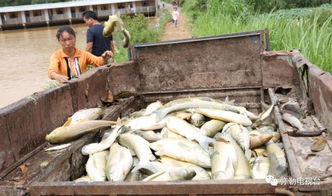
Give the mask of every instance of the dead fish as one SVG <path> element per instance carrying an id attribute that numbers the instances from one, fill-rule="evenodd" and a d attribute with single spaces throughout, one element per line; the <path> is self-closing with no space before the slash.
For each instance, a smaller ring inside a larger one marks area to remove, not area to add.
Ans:
<path id="1" fill-rule="evenodd" d="M 143 131 L 137 130 L 133 132 L 133 133 L 138 135 L 142 137 L 149 142 L 154 142 L 162 138 L 162 133 L 157 133 L 154 131 Z"/>
<path id="2" fill-rule="evenodd" d="M 225 125 L 222 132 L 225 133 L 229 133 L 236 141 L 241 147 L 244 151 L 248 151 L 250 146 L 250 142 L 249 131 L 244 127 L 238 124 L 234 123 L 229 123 Z"/>
<path id="3" fill-rule="evenodd" d="M 260 157 L 256 157 L 251 171 L 251 175 L 253 179 L 265 179 L 268 174 L 270 165 L 270 162 L 268 158 L 267 157 L 259 156 Z"/>
<path id="4" fill-rule="evenodd" d="M 251 176 L 251 171 L 249 163 L 248 159 L 249 160 L 250 158 L 245 155 L 245 154 L 235 140 L 231 137 L 230 137 L 228 138 L 227 138 L 232 145 L 233 145 L 236 152 L 237 160 L 237 164 L 235 168 L 234 166 L 235 171 L 234 175 L 234 179 L 249 179 Z M 250 154 L 251 156 L 251 152 L 250 150 Z"/>
<path id="5" fill-rule="evenodd" d="M 273 110 L 275 103 L 272 103 L 270 107 L 269 105 L 269 108 L 265 111 L 260 114 L 259 113 L 259 117 L 255 122 L 253 126 L 255 127 L 259 126 L 268 118 L 269 118 Z"/>
<path id="6" fill-rule="evenodd" d="M 145 116 L 152 114 L 153 112 L 157 110 L 164 105 L 159 101 L 154 101 L 156 102 L 151 103 L 147 106 L 145 110 L 144 115 Z"/>
<path id="7" fill-rule="evenodd" d="M 106 165 L 107 157 L 109 153 L 108 151 L 103 151 L 99 152 L 92 154 L 89 155 L 89 158 L 86 164 L 86 171 L 88 175 L 91 179 L 93 181 L 106 181 L 106 174 L 105 169 L 106 171 Z"/>
<path id="8" fill-rule="evenodd" d="M 98 120 L 89 120 L 74 124 L 71 124 L 67 126 L 58 127 L 45 137 L 46 140 L 52 143 L 62 143 L 73 140 L 74 139 L 88 132 L 98 130 L 101 128 L 110 127 L 113 123 L 112 121 Z"/>
<path id="9" fill-rule="evenodd" d="M 129 120 L 129 121 L 126 125 L 126 126 L 135 131 L 136 130 L 154 130 L 163 128 L 166 124 L 166 119 L 159 121 L 156 120 L 156 114 L 152 114 L 145 116 L 143 116 Z"/>
<path id="10" fill-rule="evenodd" d="M 191 168 L 182 167 L 178 167 L 171 170 L 165 171 L 161 171 L 154 174 L 142 180 L 142 181 L 146 182 L 147 181 L 174 181 L 187 180 L 191 180 L 196 174 L 195 170 Z"/>
<path id="11" fill-rule="evenodd" d="M 200 132 L 204 135 L 208 136 L 209 137 L 214 137 L 216 133 L 217 134 L 224 126 L 225 124 L 225 122 L 218 120 L 213 119 L 209 121 L 208 121 L 205 123 L 203 125 L 200 129 Z"/>
<path id="12" fill-rule="evenodd" d="M 222 110 L 231 111 L 241 113 L 245 113 L 246 109 L 243 107 L 235 106 L 227 104 L 217 102 L 208 100 L 203 98 L 181 98 L 183 99 L 179 99 L 171 101 L 166 104 L 155 112 L 157 115 L 157 121 L 161 120 L 162 119 L 168 114 L 175 111 L 187 109 L 192 108 L 210 108 Z"/>
<path id="13" fill-rule="evenodd" d="M 221 134 L 216 137 L 216 141 L 214 145 L 214 151 L 212 155 L 211 156 L 211 165 L 212 179 L 218 180 L 225 179 L 234 179 L 235 169 L 237 166 L 238 162 L 236 154 L 236 151 L 233 145 L 228 139 L 229 135 L 223 134 Z"/>
<path id="14" fill-rule="evenodd" d="M 226 122 L 232 122 L 246 126 L 248 126 L 252 125 L 252 121 L 245 115 L 236 113 L 231 111 L 227 111 L 215 109 L 207 109 L 199 108 L 194 111 L 210 118 L 220 120 Z"/>
<path id="15" fill-rule="evenodd" d="M 123 27 L 123 23 L 120 17 L 116 15 L 111 15 L 108 20 L 104 24 L 103 34 L 105 37 L 109 37 L 114 32 L 116 25 L 120 25 L 121 30 Z"/>
<path id="16" fill-rule="evenodd" d="M 106 175 L 108 180 L 111 181 L 124 181 L 131 168 L 133 163 L 133 159 L 131 154 L 129 150 L 125 147 L 120 146 L 118 143 L 114 143 L 111 147 L 109 153 L 106 166 Z"/>
<path id="17" fill-rule="evenodd" d="M 187 122 L 179 118 L 173 116 L 169 116 L 168 118 L 167 116 L 167 122 L 166 124 L 167 128 L 185 137 L 190 140 L 194 140 L 198 142 L 202 147 L 203 149 L 207 150 L 209 145 L 209 144 L 214 142 L 214 140 L 206 136 L 202 135 L 199 131 L 200 130 Z"/>
<path id="18" fill-rule="evenodd" d="M 196 127 L 199 127 L 203 125 L 205 121 L 205 117 L 201 114 L 197 113 L 195 113 L 191 115 L 189 122 Z"/>
<path id="19" fill-rule="evenodd" d="M 87 155 L 93 153 L 94 153 L 108 149 L 113 143 L 120 134 L 123 127 L 123 125 L 119 124 L 112 129 L 110 133 L 107 133 L 107 135 L 103 137 L 103 139 L 98 143 L 91 143 L 84 146 L 83 146 L 81 151 L 83 155 Z"/>
<path id="20" fill-rule="evenodd" d="M 165 156 L 161 156 L 160 159 L 161 163 L 162 163 L 168 167 L 171 168 L 178 167 L 182 167 L 191 168 L 195 170 L 196 174 L 194 178 L 191 179 L 193 180 L 208 180 L 210 179 L 210 175 L 206 172 L 206 170 L 201 167 L 197 166 L 197 165 L 186 162 L 185 162 Z"/>
<path id="21" fill-rule="evenodd" d="M 273 175 L 276 179 L 277 178 L 288 175 L 287 174 L 287 164 L 285 154 L 283 150 L 275 143 L 271 141 L 269 141 L 266 145 L 266 147 L 268 155 L 270 161 L 270 165 L 269 174 Z"/>
<path id="22" fill-rule="evenodd" d="M 279 141 L 280 141 L 281 137 L 280 133 L 275 131 L 275 128 L 271 126 L 262 126 L 264 127 L 259 127 L 254 131 L 252 132 L 258 132 L 260 134 L 272 134 L 273 138 L 272 136 L 272 141 L 276 143 Z"/>
<path id="23" fill-rule="evenodd" d="M 100 108 L 90 108 L 88 109 L 83 109 L 76 112 L 69 118 L 68 119 L 64 124 L 64 126 L 68 126 L 70 124 L 75 124 L 83 120 L 95 120 L 101 117 L 103 110 Z"/>
<path id="24" fill-rule="evenodd" d="M 132 171 L 133 172 L 134 172 L 142 168 L 149 170 L 155 174 L 156 170 L 151 163 L 150 160 L 155 160 L 155 158 L 151 151 L 149 147 L 149 142 L 148 142 L 140 136 L 128 133 L 124 133 L 126 134 L 121 134 L 119 137 L 119 141 L 121 145 L 128 147 L 130 150 L 134 151 L 138 158 L 139 158 L 139 162 Z"/>
<path id="25" fill-rule="evenodd" d="M 273 135 L 271 134 L 262 134 L 252 133 L 252 131 L 249 135 L 250 139 L 250 149 L 252 149 L 256 148 L 265 144 L 273 138 Z"/>
<path id="26" fill-rule="evenodd" d="M 200 145 L 195 142 L 186 139 L 170 138 L 162 138 L 162 139 L 152 143 L 150 143 L 150 147 L 154 150 L 156 155 L 161 156 L 168 156 L 178 160 L 185 161 L 190 163 L 195 164 L 204 168 L 210 168 L 211 166 L 211 161 L 208 152 L 205 151 Z"/>
<path id="27" fill-rule="evenodd" d="M 288 123 L 293 127 L 297 128 L 300 131 L 305 131 L 303 127 L 303 125 L 299 119 L 292 115 L 288 113 L 283 113 L 282 115 L 282 119 Z"/>
<path id="28" fill-rule="evenodd" d="M 61 150 L 66 148 L 70 146 L 72 144 L 70 143 L 66 143 L 68 144 L 64 144 L 50 147 L 44 150 L 47 151 L 45 152 L 50 151 Z"/>
<path id="29" fill-rule="evenodd" d="M 300 119 L 304 117 L 305 116 L 305 112 L 301 109 L 300 104 L 294 101 L 289 101 L 285 103 L 281 106 L 281 110 L 288 113 L 290 112 L 296 116 L 296 117 Z"/>
<path id="30" fill-rule="evenodd" d="M 326 145 L 327 141 L 326 137 L 320 136 L 312 139 L 316 140 L 315 141 L 312 145 L 311 147 L 311 151 L 316 152 L 318 152 L 324 150 L 324 149 Z"/>

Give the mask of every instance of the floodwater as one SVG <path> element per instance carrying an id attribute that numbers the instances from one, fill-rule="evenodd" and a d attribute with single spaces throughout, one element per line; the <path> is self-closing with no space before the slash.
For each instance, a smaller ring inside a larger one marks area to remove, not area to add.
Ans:
<path id="1" fill-rule="evenodd" d="M 49 64 L 49 60 L 52 53 L 61 47 L 55 36 L 58 26 L 52 26 L 54 27 L 31 28 L 25 29 L 0 31 L 0 109 L 23 98 L 31 95 L 35 92 L 41 91 L 48 87 L 53 82 L 47 76 L 47 71 Z M 85 49 L 86 31 L 88 27 L 83 24 L 72 25 L 76 32 L 76 47 L 83 50 Z"/>

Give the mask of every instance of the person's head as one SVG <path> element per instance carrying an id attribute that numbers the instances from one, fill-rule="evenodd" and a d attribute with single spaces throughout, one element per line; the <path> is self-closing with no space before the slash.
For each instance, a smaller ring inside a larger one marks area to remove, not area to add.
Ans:
<path id="1" fill-rule="evenodd" d="M 56 34 L 56 37 L 59 42 L 64 50 L 67 50 L 75 48 L 76 40 L 76 34 L 74 30 L 69 26 L 61 26 L 58 30 Z"/>
<path id="2" fill-rule="evenodd" d="M 89 27 L 93 26 L 95 22 L 95 21 L 99 20 L 97 18 L 97 14 L 93 11 L 88 10 L 88 11 L 83 12 L 83 19 L 86 25 Z"/>

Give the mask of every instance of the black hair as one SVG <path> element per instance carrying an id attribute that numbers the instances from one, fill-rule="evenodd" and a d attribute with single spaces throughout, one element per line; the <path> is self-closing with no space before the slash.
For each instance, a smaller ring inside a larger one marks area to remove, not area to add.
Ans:
<path id="1" fill-rule="evenodd" d="M 76 39 L 76 34 L 73 28 L 69 26 L 61 26 L 58 30 L 56 34 L 56 37 L 58 41 L 60 40 L 60 36 L 61 36 L 63 32 L 67 32 L 71 35 L 73 35 Z"/>
<path id="2" fill-rule="evenodd" d="M 97 16 L 96 12 L 89 10 L 88 11 L 84 11 L 83 13 L 83 17 L 87 18 L 91 18 L 97 20 Z"/>

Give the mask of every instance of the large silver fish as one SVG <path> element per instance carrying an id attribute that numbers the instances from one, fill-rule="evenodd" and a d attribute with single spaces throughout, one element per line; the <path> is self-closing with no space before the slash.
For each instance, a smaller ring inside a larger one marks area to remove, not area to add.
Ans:
<path id="1" fill-rule="evenodd" d="M 288 175 L 287 174 L 287 164 L 285 155 L 284 151 L 280 148 L 278 144 L 271 141 L 269 141 L 266 145 L 266 147 L 268 155 L 270 161 L 270 165 L 269 174 L 273 175 L 276 179 L 277 178 Z"/>
<path id="2" fill-rule="evenodd" d="M 211 161 L 208 152 L 203 149 L 200 145 L 195 142 L 186 139 L 170 138 L 162 138 L 162 139 L 153 143 L 150 143 L 150 147 L 154 150 L 155 150 L 157 155 L 162 156 L 164 155 L 167 156 L 180 160 L 195 164 L 204 168 L 210 168 L 211 166 Z"/>
<path id="3" fill-rule="evenodd" d="M 106 179 L 106 165 L 107 157 L 109 153 L 108 151 L 103 151 L 99 152 L 92 154 L 89 155 L 89 158 L 86 164 L 86 170 L 88 175 L 91 179 L 93 181 L 105 181 Z"/>
<path id="4" fill-rule="evenodd" d="M 156 114 L 151 114 L 146 116 L 142 116 L 137 118 L 131 119 L 129 121 L 126 125 L 128 127 L 132 130 L 154 130 L 163 128 L 166 124 L 166 120 L 164 119 L 160 121 L 157 121 L 156 118 L 157 118 Z"/>
<path id="5" fill-rule="evenodd" d="M 83 120 L 95 120 L 101 117 L 103 110 L 100 108 L 90 108 L 88 109 L 83 109 L 76 112 L 69 118 L 65 124 L 65 125 L 74 124 L 75 124 Z"/>
<path id="6" fill-rule="evenodd" d="M 260 156 L 255 158 L 253 166 L 251 171 L 251 175 L 253 179 L 265 179 L 268 174 L 269 171 L 270 163 L 269 159 L 266 157 Z"/>
<path id="7" fill-rule="evenodd" d="M 250 142 L 249 131 L 244 127 L 235 123 L 229 123 L 225 125 L 223 129 L 223 132 L 228 133 L 234 138 L 244 151 L 245 151 L 249 150 L 250 144 Z"/>
<path id="8" fill-rule="evenodd" d="M 203 114 L 203 115 L 208 117 L 226 122 L 232 122 L 240 124 L 245 126 L 249 126 L 252 125 L 252 121 L 244 114 L 239 114 L 231 111 L 227 111 L 216 109 L 208 109 L 198 108 L 200 109 L 195 109 L 195 112 Z"/>
<path id="9" fill-rule="evenodd" d="M 175 111 L 193 108 L 206 108 L 222 110 L 235 112 L 240 113 L 245 113 L 246 109 L 243 107 L 235 106 L 223 103 L 213 101 L 212 102 L 210 98 L 181 98 L 183 99 L 179 99 L 172 101 L 169 102 L 159 109 L 154 112 L 157 114 L 157 121 L 159 121 L 165 117 L 168 114 Z"/>
<path id="10" fill-rule="evenodd" d="M 225 134 L 221 134 L 216 137 L 216 141 L 214 144 L 214 151 L 211 156 L 211 165 L 212 179 L 220 180 L 221 179 L 234 179 L 235 169 L 237 166 L 238 159 L 236 155 L 236 151 L 233 145 L 229 140 L 229 135 Z"/>
<path id="11" fill-rule="evenodd" d="M 233 145 L 235 149 L 237 158 L 237 165 L 235 168 L 234 179 L 249 179 L 251 176 L 251 171 L 249 163 L 248 158 L 244 153 L 240 147 L 235 140 L 234 141 L 232 137 L 228 137 L 229 140 Z"/>
<path id="12" fill-rule="evenodd" d="M 297 128 L 300 131 L 305 131 L 305 130 L 302 123 L 301 122 L 298 118 L 289 113 L 283 113 L 282 115 L 282 119 L 288 123 L 293 127 Z"/>
<path id="13" fill-rule="evenodd" d="M 167 128 L 185 137 L 190 140 L 194 140 L 198 142 L 202 147 L 202 148 L 207 150 L 209 145 L 209 144 L 214 142 L 214 140 L 200 133 L 199 129 L 185 121 L 179 118 L 173 116 L 169 116 L 168 118 L 167 116 L 167 122 L 166 124 Z"/>
<path id="14" fill-rule="evenodd" d="M 97 130 L 101 128 L 110 127 L 113 123 L 112 121 L 98 120 L 89 120 L 81 122 L 74 124 L 70 124 L 67 126 L 58 127 L 45 137 L 46 140 L 52 143 L 62 143 L 73 140 L 74 139 L 88 132 L 89 132 Z"/>
<path id="15" fill-rule="evenodd" d="M 213 119 L 209 121 L 208 121 L 205 123 L 203 125 L 200 129 L 200 132 L 204 135 L 208 136 L 209 137 L 213 137 L 221 130 L 222 130 L 225 124 L 225 122 L 218 120 Z"/>
<path id="16" fill-rule="evenodd" d="M 154 173 L 156 172 L 156 168 L 154 168 L 150 161 L 151 160 L 155 160 L 155 158 L 153 154 L 149 147 L 149 142 L 137 135 L 128 133 L 124 133 L 126 134 L 121 134 L 119 137 L 119 141 L 121 145 L 128 147 L 130 150 L 134 151 L 138 158 L 139 158 L 139 162 L 132 171 L 133 172 L 134 172 L 142 168 L 149 170 Z"/>
<path id="17" fill-rule="evenodd" d="M 111 147 L 109 152 L 108 159 L 106 166 L 106 175 L 108 180 L 111 181 L 124 181 L 131 168 L 133 163 L 133 159 L 131 154 L 129 150 L 125 147 L 123 147 L 116 143 L 114 143 Z"/>
<path id="18" fill-rule="evenodd" d="M 91 143 L 84 146 L 83 147 L 81 151 L 83 155 L 87 155 L 93 153 L 105 150 L 109 148 L 120 134 L 123 127 L 123 126 L 119 124 L 111 130 L 111 132 L 105 136 L 105 134 L 103 138 L 100 143 Z"/>

